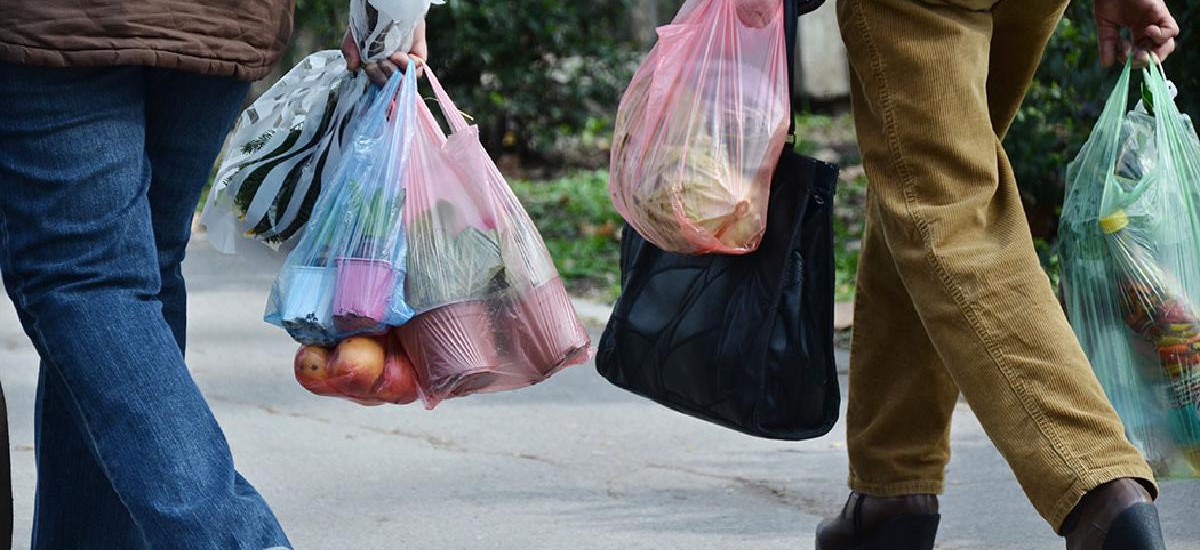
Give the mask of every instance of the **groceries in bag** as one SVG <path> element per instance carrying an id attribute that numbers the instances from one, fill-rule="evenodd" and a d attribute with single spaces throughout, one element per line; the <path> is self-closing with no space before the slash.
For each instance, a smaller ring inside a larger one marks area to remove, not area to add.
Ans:
<path id="1" fill-rule="evenodd" d="M 396 74 L 382 90 L 371 92 L 369 108 L 363 113 L 349 148 L 314 208 L 308 228 L 286 260 L 274 285 L 265 316 L 266 321 L 284 328 L 296 340 L 304 344 L 328 347 L 349 336 L 380 334 L 407 321 L 413 314 L 403 295 L 407 250 L 401 214 L 405 194 L 401 183 L 416 131 L 413 106 L 417 98 L 415 78 Z"/>
<path id="2" fill-rule="evenodd" d="M 765 230 L 770 181 L 786 138 L 790 109 L 784 34 L 784 7 L 782 2 L 728 0 L 688 0 L 670 25 L 658 29 L 659 41 L 636 72 L 621 101 L 617 114 L 610 163 L 610 189 L 616 209 L 643 237 L 663 250 L 681 253 L 746 253 L 756 249 Z"/>
<path id="3" fill-rule="evenodd" d="M 480 143 L 477 127 L 469 125 L 428 67 L 426 74 L 451 131 L 446 135 L 425 103 L 416 104 L 417 130 L 405 180 L 406 199 L 403 215 L 408 246 L 408 273 L 405 296 L 418 315 L 395 331 L 416 367 L 428 408 L 444 399 L 482 392 L 513 389 L 541 382 L 560 369 L 586 361 L 590 342 L 537 229 Z"/>
<path id="4" fill-rule="evenodd" d="M 1128 436 L 1159 477 L 1191 477 L 1200 475 L 1200 313 L 1196 307 L 1200 299 L 1200 144 L 1189 119 L 1177 110 L 1159 64 L 1143 71 L 1147 99 L 1132 110 L 1125 109 L 1133 69 L 1128 64 L 1088 142 L 1067 169 L 1067 194 L 1059 230 L 1065 301 L 1074 329 L 1105 391 L 1122 420 Z"/>
<path id="5" fill-rule="evenodd" d="M 361 404 L 402 403 L 410 395 L 405 380 L 416 380 L 416 395 L 431 409 L 447 398 L 519 388 L 543 381 L 558 371 L 587 360 L 591 341 L 579 321 L 568 294 L 533 223 L 481 145 L 477 128 L 468 125 L 430 69 L 424 68 L 451 131 L 447 136 L 432 112 L 415 93 L 414 64 L 404 76 L 397 74 L 374 99 L 356 134 L 352 151 L 318 204 L 307 230 L 286 262 L 274 290 L 266 320 L 283 327 L 304 346 L 297 354 L 294 373 L 302 386 L 315 394 L 345 398 Z"/>

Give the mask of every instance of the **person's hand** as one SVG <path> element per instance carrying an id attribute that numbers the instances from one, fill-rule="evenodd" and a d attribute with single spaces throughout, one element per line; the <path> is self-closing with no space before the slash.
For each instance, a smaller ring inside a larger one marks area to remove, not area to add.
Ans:
<path id="1" fill-rule="evenodd" d="M 352 34 L 348 29 L 344 37 L 341 49 L 346 60 L 347 69 L 354 72 L 362 68 L 373 82 L 381 85 L 385 84 L 392 74 L 398 70 L 406 70 L 411 57 L 416 57 L 421 64 L 428 57 L 428 47 L 426 39 L 426 26 L 424 20 L 416 26 L 414 33 L 413 45 L 408 52 L 395 52 L 388 58 L 373 62 L 368 62 L 363 66 L 361 55 Z M 421 73 L 418 67 L 418 75 Z"/>
<path id="2" fill-rule="evenodd" d="M 1163 0 L 1096 0 L 1094 10 L 1098 33 L 1098 41 L 1102 65 L 1108 67 L 1118 60 L 1124 61 L 1132 50 L 1136 52 L 1135 63 L 1141 65 L 1148 63 L 1150 54 L 1156 55 L 1159 60 L 1164 60 L 1175 50 L 1175 38 L 1180 31 Z M 1121 28 L 1130 28 L 1132 44 L 1120 35 Z"/>

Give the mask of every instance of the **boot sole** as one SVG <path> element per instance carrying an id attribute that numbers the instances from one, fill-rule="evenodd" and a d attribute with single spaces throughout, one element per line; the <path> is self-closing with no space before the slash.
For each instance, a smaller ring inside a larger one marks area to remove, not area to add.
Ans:
<path id="1" fill-rule="evenodd" d="M 1103 545 L 1103 550 L 1166 550 L 1165 542 L 1163 541 L 1159 516 L 1155 506 L 1147 503 L 1139 503 L 1125 510 L 1114 520 L 1108 532 Z"/>
<path id="2" fill-rule="evenodd" d="M 858 543 L 849 548 L 843 549 L 828 548 L 821 545 L 819 539 L 816 544 L 816 550 L 933 550 L 937 531 L 940 520 L 940 515 L 936 514 L 927 515 L 910 515 L 898 516 L 882 524 L 871 540 Z"/>

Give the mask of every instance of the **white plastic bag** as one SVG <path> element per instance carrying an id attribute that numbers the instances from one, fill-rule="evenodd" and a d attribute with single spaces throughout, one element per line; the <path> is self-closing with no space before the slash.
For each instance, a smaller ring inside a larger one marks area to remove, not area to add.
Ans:
<path id="1" fill-rule="evenodd" d="M 355 113 L 368 84 L 366 74 L 351 75 L 339 50 L 318 51 L 304 59 L 243 112 L 228 143 L 200 221 L 207 227 L 209 241 L 220 251 L 233 253 L 238 237 L 248 236 L 276 248 L 292 240 L 303 228 L 320 192 L 322 182 L 330 177 L 342 154 L 342 145 L 351 132 Z"/>
<path id="2" fill-rule="evenodd" d="M 249 237 L 276 249 L 290 249 L 303 231 L 325 182 L 331 178 L 365 105 L 362 99 L 370 82 L 364 72 L 349 73 L 341 51 L 329 50 L 315 52 L 300 62 L 242 113 L 227 146 L 200 220 L 207 229 L 209 242 L 220 252 L 234 253 L 238 237 Z M 431 5 L 445 0 L 350 0 L 350 27 L 365 60 L 381 59 L 396 51 L 407 51 L 412 45 L 415 29 Z"/>
<path id="3" fill-rule="evenodd" d="M 351 31 L 364 60 L 375 60 L 385 58 L 395 51 L 407 51 L 412 47 L 415 27 L 423 20 L 426 13 L 432 4 L 443 4 L 446 0 L 351 0 L 350 9 L 350 23 Z"/>

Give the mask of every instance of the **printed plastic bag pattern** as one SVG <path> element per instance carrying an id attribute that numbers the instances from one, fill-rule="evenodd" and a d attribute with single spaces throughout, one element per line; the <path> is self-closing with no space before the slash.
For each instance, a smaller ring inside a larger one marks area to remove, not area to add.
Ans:
<path id="1" fill-rule="evenodd" d="M 479 142 L 478 128 L 467 124 L 430 69 L 426 73 L 452 132 L 447 137 L 424 102 L 416 103 L 417 132 L 405 181 L 406 197 L 403 214 L 408 246 L 407 301 L 419 314 L 395 331 L 416 368 L 427 407 L 434 408 L 442 399 L 487 391 L 509 390 L 539 382 L 561 369 L 587 360 L 590 339 L 580 324 L 562 282 L 536 228 Z"/>
<path id="2" fill-rule="evenodd" d="M 1160 478 L 1200 476 L 1200 317 L 1196 305 L 1200 296 L 1200 144 L 1189 120 L 1175 107 L 1160 65 L 1142 72 L 1152 102 L 1126 113 L 1132 68 L 1127 66 L 1088 142 L 1067 170 L 1067 194 L 1060 231 L 1066 305 L 1077 334 L 1107 394 L 1125 425 L 1127 434 Z"/>
<path id="3" fill-rule="evenodd" d="M 743 253 L 755 250 L 765 230 L 770 181 L 787 135 L 789 110 L 783 3 L 766 0 L 688 0 L 670 25 L 658 28 L 659 40 L 635 74 L 619 105 L 610 162 L 610 189 L 616 209 L 643 237 L 665 251 L 684 253 Z"/>
<path id="4" fill-rule="evenodd" d="M 235 252 L 237 240 L 245 235 L 276 249 L 293 247 L 302 232 L 324 186 L 340 163 L 342 151 L 364 109 L 368 80 L 365 72 L 349 73 L 341 51 L 325 50 L 306 57 L 243 112 L 228 143 L 201 218 L 213 247 L 227 253 Z M 407 51 L 413 43 L 414 30 L 432 4 L 443 2 L 426 0 L 350 0 L 350 26 L 365 60 L 381 59 L 396 51 Z"/>
<path id="5" fill-rule="evenodd" d="M 359 334 L 378 334 L 408 321 L 413 313 L 403 297 L 406 255 L 406 246 L 401 217 L 404 194 L 401 185 L 416 128 L 413 109 L 416 99 L 416 79 L 396 74 L 371 100 L 341 165 L 315 207 L 309 227 L 284 264 L 274 286 L 264 319 L 286 329 L 292 337 L 303 344 L 329 346 L 346 337 Z"/>
<path id="6" fill-rule="evenodd" d="M 351 0 L 349 15 L 351 32 L 364 60 L 376 60 L 385 58 L 398 51 L 405 52 L 411 48 L 413 41 L 413 31 L 422 20 L 432 4 L 443 4 L 446 0 Z"/>
<path id="7" fill-rule="evenodd" d="M 361 70 L 356 78 L 348 72 L 340 51 L 318 51 L 305 58 L 242 113 L 228 145 L 201 218 L 208 231 L 209 242 L 219 250 L 232 254 L 240 237 L 249 236 L 276 249 L 294 239 L 303 228 L 325 182 L 329 180 L 340 161 L 343 145 L 353 131 L 352 124 L 362 109 L 362 99 L 367 89 L 367 77 Z"/>

